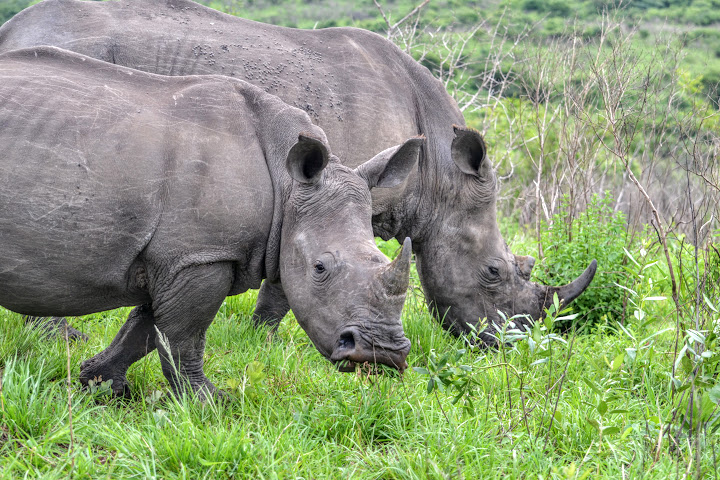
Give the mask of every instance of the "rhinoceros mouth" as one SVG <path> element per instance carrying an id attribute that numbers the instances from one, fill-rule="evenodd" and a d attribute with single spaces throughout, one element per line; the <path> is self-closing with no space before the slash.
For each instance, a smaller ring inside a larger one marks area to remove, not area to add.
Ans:
<path id="1" fill-rule="evenodd" d="M 402 374 L 408 365 L 405 360 L 410 349 L 410 341 L 404 337 L 398 342 L 399 347 L 391 348 L 366 341 L 356 329 L 346 330 L 341 334 L 335 349 L 330 357 L 330 361 L 334 363 L 340 372 L 352 372 L 356 370 L 357 365 L 367 364 L 381 364 L 393 368 Z"/>

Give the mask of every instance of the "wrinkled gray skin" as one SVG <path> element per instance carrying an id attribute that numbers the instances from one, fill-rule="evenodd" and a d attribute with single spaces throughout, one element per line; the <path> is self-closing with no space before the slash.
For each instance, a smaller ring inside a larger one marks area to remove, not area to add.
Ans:
<path id="1" fill-rule="evenodd" d="M 156 328 L 167 336 L 178 377 L 166 353 L 161 354 L 162 369 L 176 393 L 187 383 L 204 396 L 216 390 L 202 372 L 205 333 L 224 298 L 260 286 L 262 278 L 283 279 L 287 299 L 302 326 L 321 353 L 347 371 L 359 362 L 378 362 L 403 371 L 410 346 L 399 321 L 409 277 L 410 241 L 405 242 L 405 252 L 392 265 L 375 246 L 371 225 L 370 187 L 386 187 L 404 181 L 416 162 L 423 139 L 416 138 L 378 155 L 354 171 L 330 154 L 324 132 L 312 124 L 305 113 L 245 82 L 220 76 L 164 77 L 115 66 L 51 46 L 0 54 L 0 305 L 26 315 L 80 315 L 125 306 L 137 305 L 109 348 L 82 364 L 80 378 L 85 383 L 94 378 L 112 379 L 115 393 L 126 392 L 126 369 L 156 347 Z"/>
<path id="2" fill-rule="evenodd" d="M 224 14 L 186 0 L 131 0 L 96 2 L 69 0 L 47 0 L 20 13 L 0 28 L 0 50 L 43 44 L 57 45 L 109 62 L 164 75 L 221 74 L 243 79 L 306 111 L 314 123 L 322 127 L 344 164 L 354 168 L 374 153 L 420 133 L 428 137 L 416 170 L 400 186 L 372 191 L 372 223 L 375 235 L 386 239 L 412 237 L 424 293 L 432 311 L 452 333 L 461 334 L 485 316 L 491 323 L 499 321 L 498 308 L 509 316 L 523 312 L 537 318 L 557 290 L 565 305 L 579 295 L 594 277 L 594 263 L 575 283 L 560 288 L 540 286 L 528 280 L 535 259 L 512 255 L 501 236 L 496 221 L 496 179 L 480 134 L 464 127 L 464 119 L 455 102 L 431 73 L 380 35 L 354 28 L 298 30 L 257 23 Z M 259 321 L 276 325 L 289 309 L 281 283 L 264 282 L 255 312 Z M 494 343 L 490 329 L 482 337 L 485 342 Z"/>

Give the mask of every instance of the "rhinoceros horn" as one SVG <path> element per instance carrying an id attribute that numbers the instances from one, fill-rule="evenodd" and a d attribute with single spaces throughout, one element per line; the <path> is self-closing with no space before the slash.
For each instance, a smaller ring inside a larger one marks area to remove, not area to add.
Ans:
<path id="1" fill-rule="evenodd" d="M 401 295 L 405 293 L 408 287 L 409 283 L 410 260 L 412 252 L 412 246 L 410 238 L 406 237 L 404 241 L 400 255 L 390 264 L 386 268 L 381 275 L 381 282 L 385 287 L 388 295 Z"/>
<path id="2" fill-rule="evenodd" d="M 590 264 L 580 276 L 570 283 L 560 287 L 547 287 L 547 293 L 545 301 L 545 308 L 549 307 L 553 302 L 553 294 L 557 292 L 561 307 L 562 308 L 566 306 L 580 295 L 589 285 L 593 279 L 596 272 L 597 266 L 596 260 L 592 260 Z"/>

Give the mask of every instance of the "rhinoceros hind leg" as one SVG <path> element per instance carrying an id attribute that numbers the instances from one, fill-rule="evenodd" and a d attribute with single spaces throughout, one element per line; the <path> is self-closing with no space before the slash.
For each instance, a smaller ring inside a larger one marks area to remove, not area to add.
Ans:
<path id="1" fill-rule="evenodd" d="M 109 346 L 97 355 L 81 363 L 80 381 L 86 388 L 90 380 L 97 382 L 113 380 L 111 387 L 114 394 L 122 396 L 129 396 L 130 391 L 126 377 L 126 373 L 131 364 L 137 361 L 155 349 L 155 336 L 154 319 L 151 305 L 142 305 L 133 309 L 129 315 L 127 320 Z"/>
<path id="2" fill-rule="evenodd" d="M 263 326 L 269 326 L 273 332 L 276 331 L 281 321 L 290 309 L 288 302 L 283 290 L 281 282 L 271 282 L 266 280 L 263 283 L 258 294 L 256 308 L 253 314 L 253 319 L 256 327 Z"/>
<path id="3" fill-rule="evenodd" d="M 25 323 L 37 329 L 41 330 L 46 338 L 64 338 L 66 325 L 69 339 L 72 341 L 87 341 L 88 339 L 87 335 L 69 325 L 66 319 L 62 317 L 44 317 L 24 316 Z"/>
<path id="4" fill-rule="evenodd" d="M 205 346 L 206 331 L 231 288 L 233 277 L 233 266 L 225 263 L 213 264 L 188 267 L 174 277 L 173 281 L 167 284 L 157 285 L 153 294 L 153 308 L 156 326 L 162 335 L 157 341 L 163 372 L 176 395 L 189 391 L 196 394 L 203 399 L 219 394 L 218 390 L 206 377 L 203 370 L 203 357 Z"/>

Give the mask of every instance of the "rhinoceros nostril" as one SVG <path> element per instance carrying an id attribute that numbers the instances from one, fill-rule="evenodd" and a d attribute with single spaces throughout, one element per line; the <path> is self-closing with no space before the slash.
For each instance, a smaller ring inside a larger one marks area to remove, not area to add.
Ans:
<path id="1" fill-rule="evenodd" d="M 342 333 L 338 342 L 338 349 L 353 349 L 355 346 L 355 341 L 353 336 L 351 332 Z"/>

